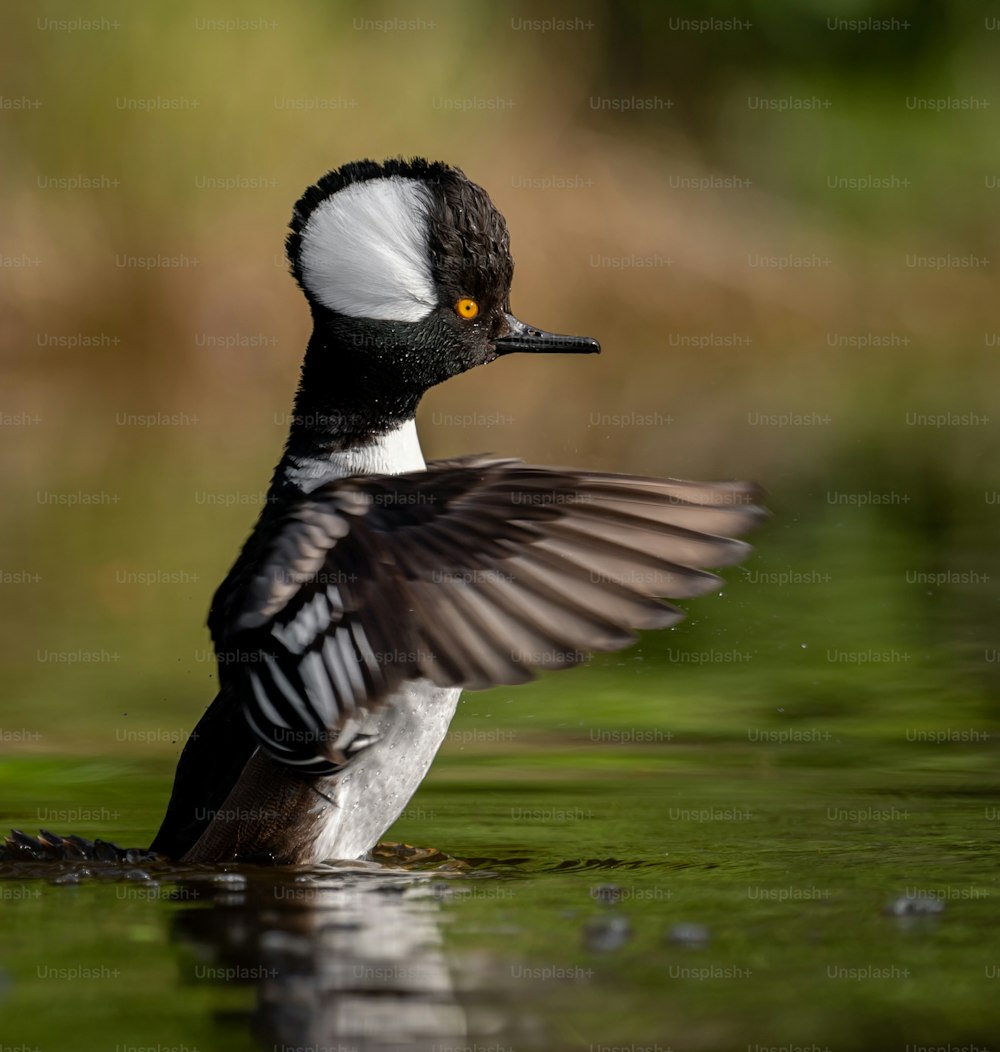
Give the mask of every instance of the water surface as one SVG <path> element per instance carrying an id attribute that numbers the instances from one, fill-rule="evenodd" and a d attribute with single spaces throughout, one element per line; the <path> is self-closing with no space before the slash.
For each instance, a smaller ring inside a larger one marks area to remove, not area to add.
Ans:
<path id="1" fill-rule="evenodd" d="M 674 749 L 666 744 L 610 748 L 601 767 L 572 746 L 513 766 L 507 756 L 445 759 L 436 769 L 392 834 L 432 850 L 385 852 L 373 863 L 278 871 L 251 867 L 8 866 L 0 890 L 4 920 L 0 996 L 5 1044 L 45 1049 L 96 1049 L 154 1046 L 196 1049 L 590 1049 L 611 1047 L 701 1049 L 788 1045 L 837 1049 L 980 1043 L 1000 1033 L 1000 933 L 996 905 L 1000 781 L 983 746 L 949 760 L 940 751 L 879 751 L 881 764 L 834 764 L 844 741 L 823 744 Z M 159 778 L 124 767 L 111 782 L 126 783 L 133 802 L 160 792 Z M 3 823 L 37 828 L 33 806 L 3 813 Z"/>

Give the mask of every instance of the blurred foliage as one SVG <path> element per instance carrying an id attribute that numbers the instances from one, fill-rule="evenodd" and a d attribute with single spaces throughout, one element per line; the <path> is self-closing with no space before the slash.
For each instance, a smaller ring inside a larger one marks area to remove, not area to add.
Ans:
<path id="1" fill-rule="evenodd" d="M 703 733 L 742 733 L 740 721 L 838 719 L 876 737 L 915 723 L 990 727 L 995 719 L 997 612 L 997 334 L 995 266 L 908 266 L 907 254 L 991 256 L 999 146 L 985 109 L 916 110 L 907 98 L 995 98 L 997 36 L 976 4 L 783 3 L 724 5 L 582 2 L 571 12 L 540 12 L 528 5 L 303 3 L 283 8 L 183 1 L 168 5 L 104 4 L 98 30 L 58 29 L 58 20 L 82 17 L 75 3 L 10 7 L 0 42 L 4 99 L 30 102 L 0 109 L 0 245 L 17 263 L 0 270 L 2 369 L 0 656 L 5 674 L 5 751 L 172 756 L 212 695 L 214 672 L 203 622 L 209 599 L 252 522 L 283 437 L 309 317 L 285 270 L 281 242 L 292 202 L 323 170 L 357 157 L 420 153 L 451 160 L 487 187 L 509 220 L 517 264 L 514 309 L 538 325 L 599 335 L 606 352 L 596 361 L 506 360 L 431 391 L 419 417 L 429 456 L 487 449 L 537 460 L 694 477 L 753 476 L 768 488 L 774 516 L 747 567 L 729 571 L 726 598 L 698 601 L 682 626 L 568 678 L 471 699 L 459 717 L 564 728 L 589 682 L 587 722 L 694 721 Z M 907 414 L 979 414 L 980 425 L 911 426 Z M 830 30 L 833 18 L 907 21 L 892 32 Z M 751 257 L 793 255 L 829 260 L 815 267 L 751 266 Z M 890 189 L 831 189 L 830 178 L 895 178 Z M 750 107 L 753 99 L 819 99 L 816 108 L 785 111 Z M 684 20 L 747 20 L 746 29 L 687 31 Z M 185 256 L 186 266 L 123 266 L 126 256 Z M 790 412 L 818 420 L 810 426 L 762 426 L 761 419 Z M 544 17 L 573 20 L 570 31 L 525 28 Z M 97 188 L 61 189 L 57 179 L 97 179 Z M 102 502 L 67 506 L 73 494 Z M 891 494 L 899 503 L 859 506 Z"/>

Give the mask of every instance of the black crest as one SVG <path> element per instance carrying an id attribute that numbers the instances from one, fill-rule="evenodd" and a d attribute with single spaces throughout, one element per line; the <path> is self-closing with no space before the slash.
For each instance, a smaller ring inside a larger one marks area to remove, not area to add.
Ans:
<path id="1" fill-rule="evenodd" d="M 302 233 L 312 213 L 322 202 L 349 185 L 374 179 L 395 176 L 419 180 L 430 190 L 430 203 L 428 217 L 429 249 L 432 267 L 438 286 L 450 295 L 457 291 L 488 301 L 500 294 L 504 307 L 513 275 L 513 264 L 509 249 L 509 236 L 504 218 L 483 188 L 470 180 L 460 168 L 420 158 L 393 158 L 380 162 L 365 160 L 350 163 L 328 172 L 304 192 L 294 207 L 285 246 L 292 273 L 300 287 L 305 291 L 300 261 Z"/>

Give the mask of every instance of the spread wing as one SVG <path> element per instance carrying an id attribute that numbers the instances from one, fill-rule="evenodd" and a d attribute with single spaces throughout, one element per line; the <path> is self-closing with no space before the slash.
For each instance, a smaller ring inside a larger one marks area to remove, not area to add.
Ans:
<path id="1" fill-rule="evenodd" d="M 425 676 L 438 685 L 474 689 L 526 681 L 538 670 L 573 666 L 592 652 L 620 649 L 634 640 L 634 631 L 672 625 L 684 615 L 661 599 L 694 597 L 719 587 L 719 578 L 705 570 L 741 561 L 749 546 L 728 536 L 742 533 L 762 517 L 755 487 L 744 483 L 699 483 L 536 467 L 512 460 L 465 458 L 431 463 L 425 472 L 348 478 L 320 486 L 269 525 L 252 561 L 213 609 L 213 629 L 222 677 L 231 684 L 259 741 L 273 758 L 312 774 L 330 774 L 368 743 L 359 732 L 362 718 L 407 680 Z"/>

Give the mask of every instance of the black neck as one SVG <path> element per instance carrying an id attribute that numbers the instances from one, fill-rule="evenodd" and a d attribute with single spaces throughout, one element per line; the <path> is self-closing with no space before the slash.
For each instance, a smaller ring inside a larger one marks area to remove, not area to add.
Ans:
<path id="1" fill-rule="evenodd" d="M 276 469 L 272 489 L 284 480 L 289 464 L 302 459 L 325 459 L 337 452 L 368 445 L 377 437 L 414 418 L 423 391 L 387 360 L 387 333 L 374 326 L 367 331 L 356 325 L 348 326 L 335 320 L 317 319 L 308 345 L 294 402 L 292 419 L 284 454 Z"/>

